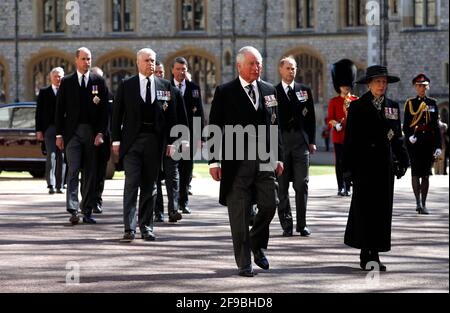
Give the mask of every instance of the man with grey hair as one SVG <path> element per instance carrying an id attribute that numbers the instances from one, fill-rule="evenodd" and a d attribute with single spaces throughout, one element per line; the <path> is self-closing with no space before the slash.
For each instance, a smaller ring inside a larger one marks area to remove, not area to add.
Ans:
<path id="1" fill-rule="evenodd" d="M 279 67 L 279 71 L 281 78 L 281 82 L 276 86 L 278 97 L 280 117 L 281 116 L 279 125 L 283 139 L 285 158 L 285 170 L 282 176 L 278 178 L 279 184 L 279 198 L 278 213 L 284 236 L 288 237 L 293 235 L 293 222 L 289 197 L 289 187 L 290 181 L 293 181 L 293 187 L 295 191 L 296 215 L 297 222 L 296 226 L 296 230 L 302 236 L 309 236 L 310 232 L 306 223 L 306 212 L 308 196 L 309 168 L 309 158 L 316 150 L 315 140 L 316 124 L 314 102 L 310 88 L 294 81 L 297 71 L 297 64 L 294 58 L 290 57 L 285 57 L 280 60 Z"/>
<path id="2" fill-rule="evenodd" d="M 103 135 L 106 131 L 107 125 L 107 113 L 108 93 L 104 79 L 90 72 L 91 62 L 91 51 L 83 46 L 77 50 L 75 61 L 77 71 L 63 78 L 57 97 L 55 122 L 56 126 L 56 144 L 61 151 L 65 149 L 68 163 L 66 209 L 71 215 L 70 222 L 74 225 L 79 223 L 78 212 L 79 208 L 84 215 L 83 222 L 89 224 L 96 224 L 96 220 L 91 215 L 96 203 L 95 199 L 96 171 L 97 164 L 96 149 L 104 143 Z M 79 174 L 81 170 L 82 176 L 82 202 L 78 201 Z"/>
<path id="3" fill-rule="evenodd" d="M 275 87 L 261 80 L 262 60 L 261 54 L 253 47 L 243 47 L 237 55 L 237 68 L 240 76 L 234 80 L 216 88 L 210 115 L 210 124 L 217 126 L 222 130 L 222 160 L 210 159 L 210 174 L 214 180 L 220 181 L 220 204 L 228 206 L 229 215 L 235 258 L 239 270 L 238 275 L 252 278 L 255 274 L 252 268 L 251 255 L 252 250 L 255 264 L 268 271 L 269 263 L 262 249 L 267 249 L 269 238 L 269 226 L 275 214 L 277 203 L 275 169 L 269 170 L 268 160 L 260 155 L 255 158 L 250 157 L 257 155 L 250 143 L 255 139 L 253 134 L 247 134 L 244 146 L 240 147 L 234 139 L 231 147 L 225 143 L 227 135 L 224 127 L 245 127 L 265 129 L 266 140 L 265 145 L 266 152 L 278 149 L 278 155 L 276 172 L 278 176 L 282 174 L 283 170 L 281 142 L 278 141 L 278 147 L 271 147 L 269 140 L 271 136 L 271 126 L 278 126 L 278 113 Z M 250 206 L 256 202 L 258 210 L 251 229 L 249 232 Z M 247 152 L 242 161 L 236 156 L 236 152 L 243 150 Z M 264 134 L 258 132 L 255 136 L 264 138 Z M 221 148 L 214 145 L 214 150 Z M 231 154 L 232 158 L 226 158 Z"/>
<path id="4" fill-rule="evenodd" d="M 51 85 L 41 89 L 38 94 L 36 112 L 35 118 L 36 122 L 36 136 L 38 141 L 44 141 L 47 153 L 46 168 L 46 179 L 49 194 L 60 193 L 61 195 L 65 182 L 65 177 L 66 165 L 64 161 L 64 152 L 56 148 L 55 140 L 56 133 L 55 122 L 56 100 L 57 93 L 64 75 L 64 70 L 60 67 L 56 67 L 51 70 L 50 75 L 50 79 Z"/>
<path id="5" fill-rule="evenodd" d="M 113 153 L 123 159 L 125 174 L 125 179 L 123 203 L 124 233 L 121 242 L 130 242 L 134 240 L 138 221 L 142 239 L 153 242 L 156 238 L 153 229 L 153 216 L 156 199 L 156 184 L 160 170 L 163 155 L 171 156 L 175 152 L 172 144 L 176 138 L 170 137 L 170 130 L 177 123 L 174 90 L 169 81 L 159 78 L 154 75 L 155 68 L 156 54 L 153 50 L 146 48 L 140 50 L 137 54 L 137 65 L 139 74 L 123 81 L 119 86 L 115 99 L 115 104 L 113 110 L 112 135 L 113 144 L 112 149 Z M 140 188 L 138 220 L 136 214 L 138 192 Z"/>

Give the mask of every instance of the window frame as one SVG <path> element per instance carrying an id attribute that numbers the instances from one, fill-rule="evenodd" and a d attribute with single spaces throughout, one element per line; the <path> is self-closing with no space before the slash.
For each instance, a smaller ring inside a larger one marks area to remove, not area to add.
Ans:
<path id="1" fill-rule="evenodd" d="M 109 10 L 108 14 L 111 19 L 111 32 L 116 33 L 131 33 L 136 32 L 137 24 L 137 5 L 136 0 L 109 0 Z M 120 1 L 120 25 L 119 29 L 115 29 L 114 25 L 116 13 L 114 1 Z M 129 12 L 130 16 L 130 20 L 129 24 L 133 26 L 133 28 L 125 29 L 126 22 L 125 24 L 125 18 L 127 13 L 125 8 L 131 1 L 131 12 Z"/>
<path id="2" fill-rule="evenodd" d="M 438 23 L 437 14 L 438 5 L 437 0 L 414 0 L 413 3 L 413 28 L 417 28 L 436 27 Z M 421 15 L 422 13 L 420 24 L 417 23 L 417 17 L 418 11 L 417 6 L 420 1 L 421 5 Z M 430 14 L 430 4 L 434 4 L 434 13 L 435 13 L 432 17 Z M 434 21 L 434 23 L 430 23 L 431 17 Z"/>
<path id="3" fill-rule="evenodd" d="M 207 31 L 208 22 L 207 7 L 207 1 L 203 0 L 178 0 L 177 2 L 178 12 L 177 16 L 178 26 L 178 30 L 181 32 L 196 32 L 201 33 Z M 192 18 L 189 22 L 191 29 L 184 29 L 184 12 L 183 8 L 185 2 L 189 2 L 191 6 L 192 10 Z M 204 23 L 203 24 L 203 28 L 195 29 L 196 24 L 196 20 L 195 16 L 196 8 L 198 7 L 196 1 L 201 1 L 202 3 L 203 11 L 202 15 L 202 19 L 200 19 L 200 24 Z"/>
<path id="4" fill-rule="evenodd" d="M 42 33 L 45 34 L 62 34 L 66 32 L 65 14 L 66 12 L 65 8 L 67 1 L 67 0 L 43 0 L 42 3 L 41 11 L 42 25 Z M 52 16 L 53 22 L 52 20 L 51 30 L 47 30 L 46 27 L 46 17 L 47 19 L 46 10 L 46 4 L 50 1 L 53 6 L 53 12 Z M 62 28 L 61 30 L 57 30 L 58 14 L 58 4 L 60 1 L 64 4 L 63 7 L 61 20 Z"/>

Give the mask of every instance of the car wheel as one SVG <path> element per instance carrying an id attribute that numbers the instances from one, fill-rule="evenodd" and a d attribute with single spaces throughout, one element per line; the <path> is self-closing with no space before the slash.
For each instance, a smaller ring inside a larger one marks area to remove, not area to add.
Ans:
<path id="1" fill-rule="evenodd" d="M 44 178 L 45 176 L 45 170 L 34 170 L 36 171 L 32 171 L 28 172 L 34 177 L 32 178 Z"/>
<path id="2" fill-rule="evenodd" d="M 105 178 L 108 179 L 112 179 L 114 176 L 116 168 L 115 162 L 114 162 L 112 157 L 108 160 L 106 172 Z"/>

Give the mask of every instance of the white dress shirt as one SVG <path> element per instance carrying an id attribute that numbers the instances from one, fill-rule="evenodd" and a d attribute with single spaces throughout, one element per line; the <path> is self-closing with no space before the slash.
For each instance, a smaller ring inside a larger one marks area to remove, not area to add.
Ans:
<path id="1" fill-rule="evenodd" d="M 239 79 L 244 90 L 250 100 L 253 104 L 256 111 L 257 109 L 258 111 L 259 103 L 259 92 L 257 84 L 257 81 L 253 81 L 251 84 L 255 93 L 256 103 L 254 103 L 248 92 L 250 91 L 248 90 L 250 89 L 246 88 L 250 84 L 244 80 L 240 75 L 239 78 Z"/>
<path id="2" fill-rule="evenodd" d="M 90 71 L 88 71 L 84 74 L 85 76 L 85 86 L 87 87 L 89 81 L 89 77 Z M 81 88 L 82 77 L 83 73 L 82 75 L 77 69 L 78 81 Z"/>
<path id="3" fill-rule="evenodd" d="M 288 90 L 289 85 L 292 89 L 293 90 L 294 90 L 295 82 L 295 80 L 294 82 L 293 80 L 291 84 L 284 83 L 286 82 L 282 81 L 282 85 L 283 89 L 288 97 L 289 99 Z"/>
<path id="4" fill-rule="evenodd" d="M 175 78 L 174 80 L 175 85 L 178 89 L 179 88 L 183 96 L 184 96 L 186 89 L 186 80 L 181 81 L 183 82 L 178 82 Z M 181 84 L 181 88 L 180 88 L 180 84 Z"/>
<path id="5" fill-rule="evenodd" d="M 146 76 L 145 76 L 140 73 L 139 72 L 140 87 L 140 91 L 141 97 L 144 101 L 145 103 L 146 97 L 146 90 L 148 81 Z M 152 76 L 149 76 L 151 84 L 151 103 L 153 103 L 156 97 L 156 91 L 155 84 L 154 75 L 150 75 Z"/>

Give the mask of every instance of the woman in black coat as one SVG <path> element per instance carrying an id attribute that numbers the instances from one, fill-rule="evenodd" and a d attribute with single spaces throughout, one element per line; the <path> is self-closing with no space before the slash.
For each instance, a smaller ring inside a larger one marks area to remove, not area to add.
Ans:
<path id="1" fill-rule="evenodd" d="M 403 128 L 407 150 L 411 161 L 412 185 L 416 201 L 416 211 L 420 214 L 429 214 L 426 203 L 429 186 L 429 177 L 432 173 L 431 168 L 435 159 L 441 155 L 441 135 L 439 125 L 439 110 L 435 99 L 426 96 L 426 92 L 429 88 L 430 79 L 424 74 L 419 74 L 412 81 L 417 93 L 416 97 L 408 99 L 405 104 L 404 113 L 404 123 Z"/>
<path id="2" fill-rule="evenodd" d="M 360 267 L 366 271 L 366 265 L 372 261 L 378 263 L 379 270 L 385 271 L 386 267 L 380 262 L 379 253 L 389 251 L 391 247 L 391 230 L 394 187 L 394 176 L 400 177 L 404 175 L 409 164 L 407 153 L 403 145 L 399 104 L 385 97 L 388 84 L 398 82 L 398 77 L 388 75 L 386 67 L 377 65 L 367 68 L 365 77 L 361 78 L 357 83 L 367 83 L 370 90 L 360 98 L 352 102 L 349 109 L 344 144 L 344 174 L 351 179 L 354 188 L 345 236 L 345 244 L 361 250 L 360 259 Z"/>

